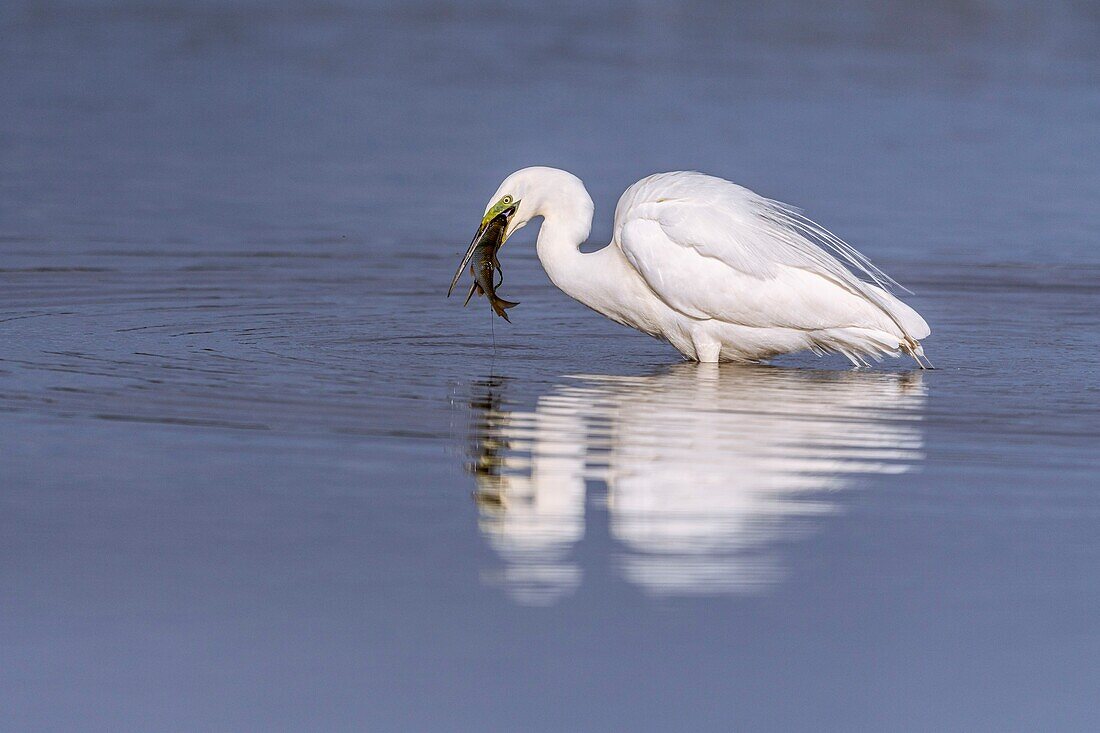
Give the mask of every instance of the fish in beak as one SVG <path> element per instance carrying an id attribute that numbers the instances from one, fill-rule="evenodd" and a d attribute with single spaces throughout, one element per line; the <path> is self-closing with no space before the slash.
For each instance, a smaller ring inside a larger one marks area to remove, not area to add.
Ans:
<path id="1" fill-rule="evenodd" d="M 510 196 L 506 196 L 487 212 L 451 282 L 448 292 L 449 297 L 468 264 L 474 280 L 466 299 L 467 304 L 475 292 L 486 295 L 495 313 L 509 321 L 505 310 L 519 304 L 497 297 L 495 290 L 497 285 L 494 281 L 497 273 L 502 273 L 496 254 L 506 241 L 507 226 L 519 203 L 513 202 Z"/>

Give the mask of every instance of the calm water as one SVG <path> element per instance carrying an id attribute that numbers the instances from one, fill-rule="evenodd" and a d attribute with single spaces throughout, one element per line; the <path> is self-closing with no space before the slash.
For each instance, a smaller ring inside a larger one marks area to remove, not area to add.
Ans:
<path id="1" fill-rule="evenodd" d="M 1100 248 L 1100 16 L 1093 3 L 841 3 L 827 14 L 810 1 L 735 8 L 716 2 L 441 3 L 8 1 L 0 7 L 0 703 L 5 730 L 468 730 L 472 731 L 683 730 L 1095 730 L 1100 728 Z M 488 197 L 508 171 L 533 163 L 563 166 L 584 177 L 598 205 L 594 241 L 607 242 L 617 193 L 654 170 L 703 168 L 804 207 L 908 286 L 935 333 L 925 346 L 940 370 L 921 374 L 902 361 L 854 373 L 839 359 L 792 358 L 769 368 L 684 365 L 670 348 L 604 321 L 554 290 L 538 267 L 527 230 L 504 252 L 505 296 L 521 301 L 510 326 L 442 295 Z"/>

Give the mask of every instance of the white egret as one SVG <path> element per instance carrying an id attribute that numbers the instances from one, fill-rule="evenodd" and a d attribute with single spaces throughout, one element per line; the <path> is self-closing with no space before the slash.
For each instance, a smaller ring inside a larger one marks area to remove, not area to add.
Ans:
<path id="1" fill-rule="evenodd" d="M 792 352 L 841 353 L 858 367 L 886 355 L 910 354 L 923 369 L 921 341 L 931 330 L 917 312 L 886 291 L 897 284 L 850 245 L 792 208 L 723 179 L 694 172 L 672 172 L 648 176 L 629 187 L 617 203 L 611 244 L 593 253 L 578 250 L 590 234 L 594 205 L 581 180 L 564 170 L 533 166 L 508 175 L 490 201 L 478 232 L 452 283 L 452 289 L 497 216 L 508 218 L 499 244 L 537 217 L 544 218 L 537 240 L 537 256 L 553 283 L 579 302 L 615 321 L 669 342 L 688 359 L 704 362 L 732 361 L 753 362 Z"/>

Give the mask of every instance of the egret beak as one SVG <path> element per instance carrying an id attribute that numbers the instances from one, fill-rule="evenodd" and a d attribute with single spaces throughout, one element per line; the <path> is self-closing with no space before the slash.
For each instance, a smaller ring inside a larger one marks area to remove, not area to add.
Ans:
<path id="1" fill-rule="evenodd" d="M 453 278 L 447 293 L 449 298 L 453 290 L 479 246 L 483 244 L 489 230 L 489 223 L 498 216 L 503 216 L 509 220 L 515 213 L 519 203 L 518 201 L 505 208 L 498 205 L 491 208 L 486 214 L 472 240 L 470 245 Z M 494 251 L 500 248 L 507 239 L 503 235 L 503 229 L 496 229 L 495 234 L 501 238 L 492 244 Z"/>

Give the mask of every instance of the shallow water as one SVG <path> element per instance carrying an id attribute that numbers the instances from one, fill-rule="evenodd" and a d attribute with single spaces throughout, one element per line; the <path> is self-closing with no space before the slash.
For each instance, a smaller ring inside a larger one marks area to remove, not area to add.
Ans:
<path id="1" fill-rule="evenodd" d="M 201 3 L 6 2 L 0 12 L 0 367 L 0 709 L 12 730 L 1093 730 L 1100 726 L 1100 472 L 1099 342 L 1100 17 L 1090 4 L 933 3 L 916 10 L 851 1 L 827 14 L 809 2 L 730 10 L 720 3 L 493 4 Z M 442 296 L 488 196 L 511 169 L 536 163 L 564 166 L 584 177 L 598 205 L 594 241 L 607 241 L 615 196 L 634 179 L 660 169 L 703 168 L 797 205 L 847 238 L 908 287 L 935 332 L 925 345 L 938 370 L 921 373 L 901 360 L 850 372 L 841 360 L 796 356 L 768 368 L 684 365 L 668 347 L 602 320 L 553 289 L 539 268 L 526 230 L 504 251 L 504 296 L 520 301 L 511 326 Z"/>

